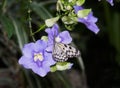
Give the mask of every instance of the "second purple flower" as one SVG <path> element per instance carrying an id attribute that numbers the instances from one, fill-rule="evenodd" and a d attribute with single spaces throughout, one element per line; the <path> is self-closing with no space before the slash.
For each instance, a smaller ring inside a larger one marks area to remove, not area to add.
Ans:
<path id="1" fill-rule="evenodd" d="M 86 25 L 87 28 L 92 31 L 96 34 L 99 32 L 99 29 L 95 23 L 96 23 L 98 19 L 97 18 L 93 16 L 93 12 L 90 12 L 88 15 L 88 16 L 82 18 L 78 18 L 78 22 L 80 22 Z M 80 6 L 74 6 L 75 14 L 76 12 L 76 15 L 79 10 L 83 10 L 84 9 Z"/>

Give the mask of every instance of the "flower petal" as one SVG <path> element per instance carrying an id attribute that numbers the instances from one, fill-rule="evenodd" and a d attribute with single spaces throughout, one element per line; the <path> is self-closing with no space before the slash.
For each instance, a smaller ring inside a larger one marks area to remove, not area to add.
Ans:
<path id="1" fill-rule="evenodd" d="M 36 66 L 34 66 L 33 68 L 32 66 L 32 71 L 37 74 L 41 76 L 42 77 L 46 76 L 48 72 L 46 72 L 46 70 L 40 67 Z"/>
<path id="2" fill-rule="evenodd" d="M 32 58 L 33 57 L 32 54 L 33 56 L 34 47 L 34 43 L 28 43 L 30 44 L 25 44 L 22 50 L 24 56 L 29 57 L 27 58 Z"/>
<path id="3" fill-rule="evenodd" d="M 59 37 L 63 40 L 60 41 L 65 44 L 67 44 L 71 43 L 72 39 L 68 31 L 64 31 L 62 32 L 57 36 Z"/>
<path id="4" fill-rule="evenodd" d="M 92 22 L 88 22 L 88 21 L 82 18 L 81 18 L 77 20 L 80 20 L 78 21 L 86 25 L 87 28 L 92 31 L 96 34 L 99 32 L 99 29 L 96 24 Z"/>
<path id="5" fill-rule="evenodd" d="M 44 62 L 43 61 L 43 65 L 48 66 L 53 65 L 57 62 L 54 61 L 51 53 L 47 53 L 46 51 L 45 55 L 45 59 L 46 58 Z"/>
<path id="6" fill-rule="evenodd" d="M 57 24 L 53 24 L 55 25 L 51 28 L 48 28 L 44 31 L 48 33 L 48 36 L 52 38 L 53 40 L 54 38 L 54 37 L 58 35 L 58 30 L 59 28 Z"/>
<path id="7" fill-rule="evenodd" d="M 51 28 L 47 28 L 45 31 L 47 34 L 48 32 L 48 45 L 49 45 L 53 44 L 54 40 L 54 39 L 58 34 L 58 30 L 59 28 L 57 24 L 53 24 L 55 25 Z"/>
<path id="8" fill-rule="evenodd" d="M 75 13 L 77 14 L 78 11 L 83 9 L 83 7 L 79 6 L 73 6 Z"/>
<path id="9" fill-rule="evenodd" d="M 42 40 L 38 40 L 38 42 L 37 40 L 34 46 L 34 50 L 37 51 L 35 52 L 42 51 L 46 48 L 47 44 L 48 43 Z"/>
<path id="10" fill-rule="evenodd" d="M 51 45 L 49 45 L 45 50 L 48 52 L 52 52 L 53 48 L 53 44 Z"/>
<path id="11" fill-rule="evenodd" d="M 107 3 L 108 1 L 111 5 L 112 7 L 114 5 L 113 0 L 107 0 Z"/>
<path id="12" fill-rule="evenodd" d="M 93 12 L 90 12 L 88 16 L 87 17 L 87 21 L 90 22 L 95 22 L 93 23 L 97 22 L 98 19 L 97 18 L 93 16 Z"/>
<path id="13" fill-rule="evenodd" d="M 92 24 L 87 26 L 89 30 L 90 29 L 92 31 L 96 34 L 99 32 L 99 29 L 95 23 L 90 23 Z"/>
<path id="14" fill-rule="evenodd" d="M 45 31 L 47 34 L 48 32 L 48 41 L 53 41 L 54 37 L 52 36 L 55 34 L 53 34 L 51 29 L 49 28 L 48 27 Z"/>
<path id="15" fill-rule="evenodd" d="M 24 66 L 25 68 L 30 69 L 35 65 L 36 65 L 33 61 L 33 59 L 32 58 L 28 58 L 24 56 L 23 56 L 19 59 L 18 63 L 19 61 L 19 64 Z"/>

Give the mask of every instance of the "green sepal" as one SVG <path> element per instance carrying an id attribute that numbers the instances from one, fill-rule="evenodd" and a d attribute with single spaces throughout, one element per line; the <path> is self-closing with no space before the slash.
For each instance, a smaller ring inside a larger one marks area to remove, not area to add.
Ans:
<path id="1" fill-rule="evenodd" d="M 46 23 L 47 27 L 51 27 L 59 20 L 59 16 L 57 17 L 56 17 L 48 19 L 45 20 L 45 25 Z"/>
<path id="2" fill-rule="evenodd" d="M 76 5 L 80 6 L 84 4 L 85 2 L 85 0 L 77 0 L 76 3 Z"/>
<path id="3" fill-rule="evenodd" d="M 58 71 L 56 70 L 61 71 L 66 70 L 71 68 L 72 63 L 68 62 L 57 62 L 56 64 L 50 67 L 50 71 L 53 72 Z"/>
<path id="4" fill-rule="evenodd" d="M 87 16 L 91 11 L 91 9 L 82 9 L 84 10 L 79 10 L 77 14 L 77 15 L 79 18 L 83 18 Z"/>
<path id="5" fill-rule="evenodd" d="M 68 16 L 64 16 L 61 18 L 65 25 L 66 24 L 75 24 L 73 23 L 77 22 L 77 17 L 70 16 L 72 17 Z"/>
<path id="6" fill-rule="evenodd" d="M 56 65 L 57 70 L 61 71 L 66 70 L 71 68 L 71 65 L 70 67 L 71 63 L 67 62 L 58 62 Z"/>
<path id="7" fill-rule="evenodd" d="M 56 65 L 52 66 L 51 65 L 50 70 L 51 72 L 55 72 L 57 70 Z"/>

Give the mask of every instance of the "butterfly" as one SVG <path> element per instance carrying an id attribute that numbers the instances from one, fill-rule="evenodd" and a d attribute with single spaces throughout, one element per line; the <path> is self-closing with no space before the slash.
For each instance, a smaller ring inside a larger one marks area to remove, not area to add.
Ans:
<path id="1" fill-rule="evenodd" d="M 53 49 L 52 54 L 53 59 L 58 62 L 64 62 L 68 60 L 68 58 L 71 58 L 76 57 L 80 55 L 80 51 L 76 49 L 70 45 L 61 43 L 59 42 L 55 42 Z"/>

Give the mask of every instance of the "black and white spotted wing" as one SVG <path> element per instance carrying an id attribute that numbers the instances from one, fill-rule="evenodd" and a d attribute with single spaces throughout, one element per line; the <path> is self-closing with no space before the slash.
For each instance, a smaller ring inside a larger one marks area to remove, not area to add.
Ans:
<path id="1" fill-rule="evenodd" d="M 80 51 L 75 49 L 75 48 L 69 45 L 61 43 L 55 43 L 52 54 L 54 60 L 58 62 L 63 62 L 68 60 L 68 58 L 77 57 L 80 53 Z"/>

